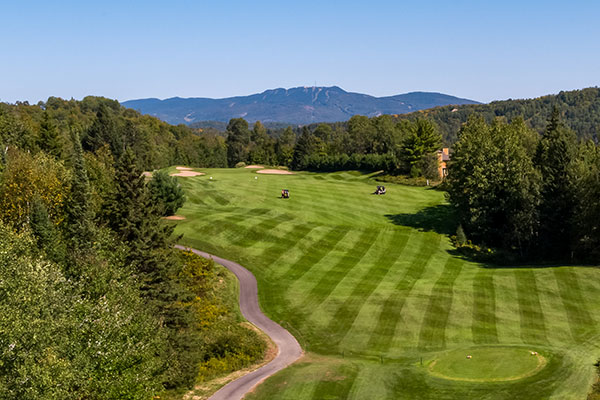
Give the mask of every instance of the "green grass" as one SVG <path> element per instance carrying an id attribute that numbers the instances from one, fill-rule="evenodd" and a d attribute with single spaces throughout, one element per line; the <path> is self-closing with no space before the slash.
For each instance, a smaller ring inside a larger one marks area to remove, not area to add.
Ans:
<path id="1" fill-rule="evenodd" d="M 429 363 L 429 371 L 433 374 L 448 379 L 463 381 L 488 382 L 514 380 L 518 380 L 534 374 L 545 366 L 547 362 L 545 357 L 540 354 L 529 349 L 517 347 L 478 347 L 467 349 L 455 349 L 440 355 Z"/>
<path id="2" fill-rule="evenodd" d="M 326 398 L 375 399 L 516 399 L 584 399 L 594 378 L 593 362 L 600 356 L 600 314 L 596 310 L 600 300 L 600 269 L 592 267 L 493 268 L 455 257 L 447 235 L 455 229 L 441 191 L 390 184 L 386 196 L 370 195 L 377 183 L 368 176 L 353 172 L 340 172 L 333 174 L 259 175 L 248 169 L 205 170 L 206 176 L 179 179 L 189 199 L 179 213 L 188 218 L 179 222 L 175 233 L 184 235 L 181 242 L 237 261 L 251 269 L 258 279 L 261 308 L 273 319 L 280 322 L 294 334 L 309 353 L 305 361 L 283 371 L 262 384 L 250 398 L 257 399 L 322 399 Z M 484 383 L 443 379 L 429 372 L 426 362 L 455 349 L 460 355 L 472 347 L 534 349 L 546 357 L 547 365 L 534 375 L 516 381 Z M 278 198 L 282 188 L 290 189 L 291 199 Z"/>

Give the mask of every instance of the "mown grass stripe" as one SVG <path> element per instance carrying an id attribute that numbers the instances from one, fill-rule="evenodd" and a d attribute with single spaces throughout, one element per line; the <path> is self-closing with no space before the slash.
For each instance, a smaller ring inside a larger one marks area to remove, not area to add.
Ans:
<path id="1" fill-rule="evenodd" d="M 317 264 L 328 254 L 334 249 L 338 242 L 339 242 L 347 235 L 350 230 L 349 228 L 343 228 L 333 227 L 328 230 L 326 234 L 313 244 L 311 251 L 305 253 L 293 264 L 285 271 L 285 279 L 293 282 L 302 278 L 311 268 Z"/>
<path id="2" fill-rule="evenodd" d="M 328 269 L 324 269 L 320 279 L 312 288 L 306 297 L 303 307 L 310 309 L 314 309 L 318 307 L 335 289 L 348 273 L 351 270 L 360 263 L 363 258 L 376 241 L 379 235 L 379 231 L 369 229 L 362 232 L 359 238 L 353 247 L 349 250 L 340 258 L 338 262 Z"/>
<path id="3" fill-rule="evenodd" d="M 205 188 L 200 192 L 206 195 L 212 199 L 218 204 L 222 206 L 228 205 L 230 202 L 230 200 L 219 194 L 219 191 L 215 189 L 207 189 Z M 203 180 L 202 185 L 206 187 L 209 183 Z"/>
<path id="4" fill-rule="evenodd" d="M 543 311 L 540 303 L 536 279 L 532 270 L 518 270 L 514 272 L 515 276 L 517 293 L 516 293 L 519 305 L 521 335 L 521 339 L 526 343 L 547 343 L 546 330 Z"/>
<path id="5" fill-rule="evenodd" d="M 264 219 L 258 223 L 250 227 L 245 228 L 245 233 L 230 244 L 247 248 L 255 244 L 259 241 L 263 241 L 276 242 L 279 238 L 269 232 L 285 222 L 290 222 L 291 218 L 289 214 L 280 214 L 273 217 Z"/>
<path id="6" fill-rule="evenodd" d="M 496 324 L 496 305 L 494 279 L 493 281 L 494 271 L 492 270 L 480 269 L 473 278 L 472 291 L 473 289 L 473 304 L 471 328 L 473 340 L 476 344 L 487 343 L 498 343 L 498 334 Z"/>
<path id="7" fill-rule="evenodd" d="M 338 345 L 349 331 L 357 317 L 361 309 L 367 300 L 387 274 L 392 266 L 404 249 L 409 237 L 408 231 L 394 231 L 388 245 L 377 260 L 362 275 L 350 294 L 336 311 L 330 321 L 325 331 L 329 332 L 328 341 L 329 345 Z"/>
<path id="8" fill-rule="evenodd" d="M 388 296 L 382 305 L 377 324 L 369 339 L 368 346 L 372 350 L 384 352 L 389 349 L 393 340 L 397 325 L 401 319 L 401 315 L 405 302 L 416 282 L 420 278 L 424 271 L 427 264 L 435 252 L 431 250 L 438 247 L 442 236 L 435 234 L 420 234 L 421 244 L 418 252 L 412 261 L 410 266 L 402 278 L 395 287 L 393 292 Z"/>
<path id="9" fill-rule="evenodd" d="M 584 343 L 594 331 L 595 323 L 591 315 L 585 307 L 586 302 L 581 293 L 581 288 L 576 273 L 570 268 L 565 267 L 554 269 L 554 276 L 559 288 L 559 293 L 569 322 L 569 326 L 573 339 L 578 343 Z"/>
<path id="10" fill-rule="evenodd" d="M 265 266 L 270 266 L 283 255 L 287 253 L 299 243 L 312 231 L 318 226 L 314 224 L 304 223 L 295 225 L 293 227 L 290 231 L 283 236 L 278 238 L 278 240 L 268 247 L 263 250 L 258 259 L 265 262 Z"/>
<path id="11" fill-rule="evenodd" d="M 454 258 L 450 258 L 446 261 L 442 274 L 436 282 L 432 290 L 424 319 L 421 325 L 418 347 L 422 349 L 441 349 L 445 348 L 445 332 L 453 300 L 453 286 L 462 269 L 463 263 L 459 260 Z"/>
<path id="12" fill-rule="evenodd" d="M 207 218 L 206 222 L 198 229 L 206 235 L 217 235 L 223 232 L 240 236 L 244 232 L 240 230 L 240 223 L 244 221 L 264 214 L 269 211 L 262 208 L 254 208 L 238 213 L 228 214 L 225 216 L 212 221 Z"/>
<path id="13" fill-rule="evenodd" d="M 315 390 L 312 397 L 313 400 L 336 399 L 347 399 L 351 391 L 357 377 L 359 370 L 356 366 L 345 365 L 329 377 L 325 374 L 316 386 Z"/>

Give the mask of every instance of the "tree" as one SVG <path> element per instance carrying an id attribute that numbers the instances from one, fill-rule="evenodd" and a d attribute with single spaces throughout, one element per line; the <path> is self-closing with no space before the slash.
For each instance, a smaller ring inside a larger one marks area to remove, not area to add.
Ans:
<path id="1" fill-rule="evenodd" d="M 435 153 L 441 146 L 441 136 L 438 132 L 436 126 L 430 121 L 423 119 L 418 119 L 406 127 L 408 131 L 404 140 L 401 145 L 400 152 L 401 157 L 405 164 L 405 168 L 414 177 L 422 175 L 421 165 L 425 156 Z"/>
<path id="2" fill-rule="evenodd" d="M 579 259 L 584 259 L 592 261 L 597 261 L 600 257 L 600 202 L 597 200 L 600 199 L 600 147 L 592 141 L 589 141 L 580 146 L 579 153 L 573 167 L 573 174 L 574 178 L 573 187 L 575 191 L 574 197 L 576 202 L 574 216 L 573 237 L 572 241 L 575 253 Z"/>
<path id="3" fill-rule="evenodd" d="M 233 167 L 239 162 L 247 162 L 248 160 L 249 147 L 251 139 L 251 134 L 248 127 L 248 123 L 242 118 L 231 119 L 227 127 L 227 138 L 226 142 L 227 146 L 227 159 L 229 167 Z"/>
<path id="4" fill-rule="evenodd" d="M 539 174 L 535 169 L 524 142 L 522 131 L 527 128 L 521 123 L 507 124 L 497 121 L 490 126 L 481 118 L 472 118 L 461 130 L 458 141 L 455 146 L 447 180 L 449 199 L 452 206 L 456 211 L 463 227 L 468 236 L 477 242 L 500 247 L 526 255 L 529 251 L 536 238 L 538 221 L 537 210 L 539 195 Z"/>
<path id="5" fill-rule="evenodd" d="M 36 195 L 33 200 L 31 205 L 30 224 L 31 230 L 36 240 L 37 245 L 40 250 L 44 251 L 48 258 L 53 262 L 60 263 L 65 260 L 66 251 L 64 245 L 60 239 L 59 233 L 55 226 L 50 219 L 46 208 L 40 197 Z"/>
<path id="6" fill-rule="evenodd" d="M 69 174 L 62 162 L 58 161 L 42 152 L 32 155 L 14 148 L 8 148 L 7 161 L 0 183 L 0 219 L 17 231 L 26 227 L 30 216 L 31 206 L 34 197 L 38 196 L 44 204 L 52 222 L 57 225 L 61 224 L 65 216 L 65 202 L 69 192 Z"/>
<path id="7" fill-rule="evenodd" d="M 539 208 L 541 224 L 540 231 L 540 248 L 543 253 L 555 257 L 564 257 L 569 253 L 571 232 L 574 214 L 575 200 L 573 194 L 572 178 L 571 173 L 576 152 L 576 138 L 573 132 L 568 129 L 561 123 L 558 109 L 554 108 L 548 122 L 546 131 L 537 148 L 535 163 L 542 177 L 542 184 L 541 193 L 542 201 Z"/>
<path id="8" fill-rule="evenodd" d="M 38 141 L 38 145 L 42 150 L 56 158 L 60 158 L 62 154 L 63 142 L 58 130 L 49 117 L 47 109 L 45 110 L 41 121 Z"/>
<path id="9" fill-rule="evenodd" d="M 111 110 L 106 105 L 102 103 L 99 107 L 94 120 L 92 124 L 84 136 L 82 142 L 83 148 L 88 151 L 95 151 L 105 144 L 108 144 L 113 154 L 117 157 L 123 152 L 123 139 L 117 129 L 117 124 Z"/>
<path id="10" fill-rule="evenodd" d="M 374 152 L 378 154 L 394 153 L 399 139 L 396 127 L 390 115 L 383 115 L 378 117 L 373 118 L 372 123 L 374 125 L 376 134 L 375 134 L 372 147 Z"/>
<path id="11" fill-rule="evenodd" d="M 296 170 L 301 170 L 307 167 L 307 158 L 314 154 L 317 150 L 317 143 L 316 139 L 308 127 L 304 126 L 301 134 L 298 140 L 294 149 L 292 164 L 292 168 Z"/>
<path id="12" fill-rule="evenodd" d="M 373 142 L 376 132 L 370 119 L 366 116 L 354 115 L 348 122 L 348 132 L 353 151 L 355 154 L 366 154 L 372 152 L 373 146 Z"/>
<path id="13" fill-rule="evenodd" d="M 160 171 L 153 172 L 152 178 L 148 184 L 148 188 L 151 196 L 160 211 L 161 215 L 166 216 L 174 215 L 179 208 L 184 204 L 185 200 L 184 193 L 176 178 L 169 176 L 168 172 Z"/>
<path id="14" fill-rule="evenodd" d="M 90 197 L 90 188 L 85 161 L 83 155 L 83 150 L 79 139 L 79 135 L 77 131 L 72 132 L 73 151 L 72 156 L 73 173 L 71 181 L 71 189 L 66 204 L 66 208 L 65 231 L 72 247 L 77 250 L 89 249 L 91 245 L 93 236 L 93 226 L 92 221 L 94 217 Z"/>
<path id="15" fill-rule="evenodd" d="M 289 125 L 282 133 L 278 139 L 276 143 L 276 148 L 277 160 L 280 165 L 291 166 L 292 164 L 294 152 L 294 148 L 296 140 L 296 136 L 291 127 Z"/>
<path id="16" fill-rule="evenodd" d="M 251 135 L 251 143 L 249 147 L 249 161 L 254 164 L 271 164 L 275 162 L 275 158 L 274 141 L 267 133 L 266 129 L 260 121 L 255 122 Z"/>

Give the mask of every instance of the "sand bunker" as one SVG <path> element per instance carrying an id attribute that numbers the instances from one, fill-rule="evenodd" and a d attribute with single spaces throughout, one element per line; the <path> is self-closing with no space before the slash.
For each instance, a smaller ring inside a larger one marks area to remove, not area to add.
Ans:
<path id="1" fill-rule="evenodd" d="M 185 170 L 178 173 L 171 173 L 170 176 L 185 177 L 192 177 L 201 175 L 205 175 L 205 173 L 192 171 L 186 170 Z"/>
<path id="2" fill-rule="evenodd" d="M 176 169 L 182 171 L 189 171 L 193 170 L 193 168 L 187 167 L 177 166 Z"/>
<path id="3" fill-rule="evenodd" d="M 259 169 L 264 168 L 264 166 L 258 165 L 249 165 L 243 168 L 250 169 Z"/>
<path id="4" fill-rule="evenodd" d="M 265 169 L 261 170 L 255 172 L 257 173 L 264 174 L 274 174 L 291 175 L 295 173 L 286 170 L 270 169 Z"/>
<path id="5" fill-rule="evenodd" d="M 185 216 L 177 215 L 173 215 L 171 216 L 163 217 L 163 219 L 168 220 L 185 220 L 186 218 Z"/>
<path id="6" fill-rule="evenodd" d="M 141 174 L 145 177 L 151 178 L 152 176 L 152 172 L 146 171 L 145 171 Z"/>

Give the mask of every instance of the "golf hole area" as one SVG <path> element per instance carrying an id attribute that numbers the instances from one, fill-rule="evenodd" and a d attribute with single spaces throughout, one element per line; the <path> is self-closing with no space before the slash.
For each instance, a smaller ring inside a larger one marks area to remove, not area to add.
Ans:
<path id="1" fill-rule="evenodd" d="M 428 372 L 437 377 L 452 380 L 479 382 L 495 382 L 514 381 L 534 375 L 544 368 L 547 362 L 545 357 L 538 353 L 536 349 L 531 349 L 523 347 L 497 346 L 475 347 L 451 350 L 440 354 L 428 364 Z"/>

